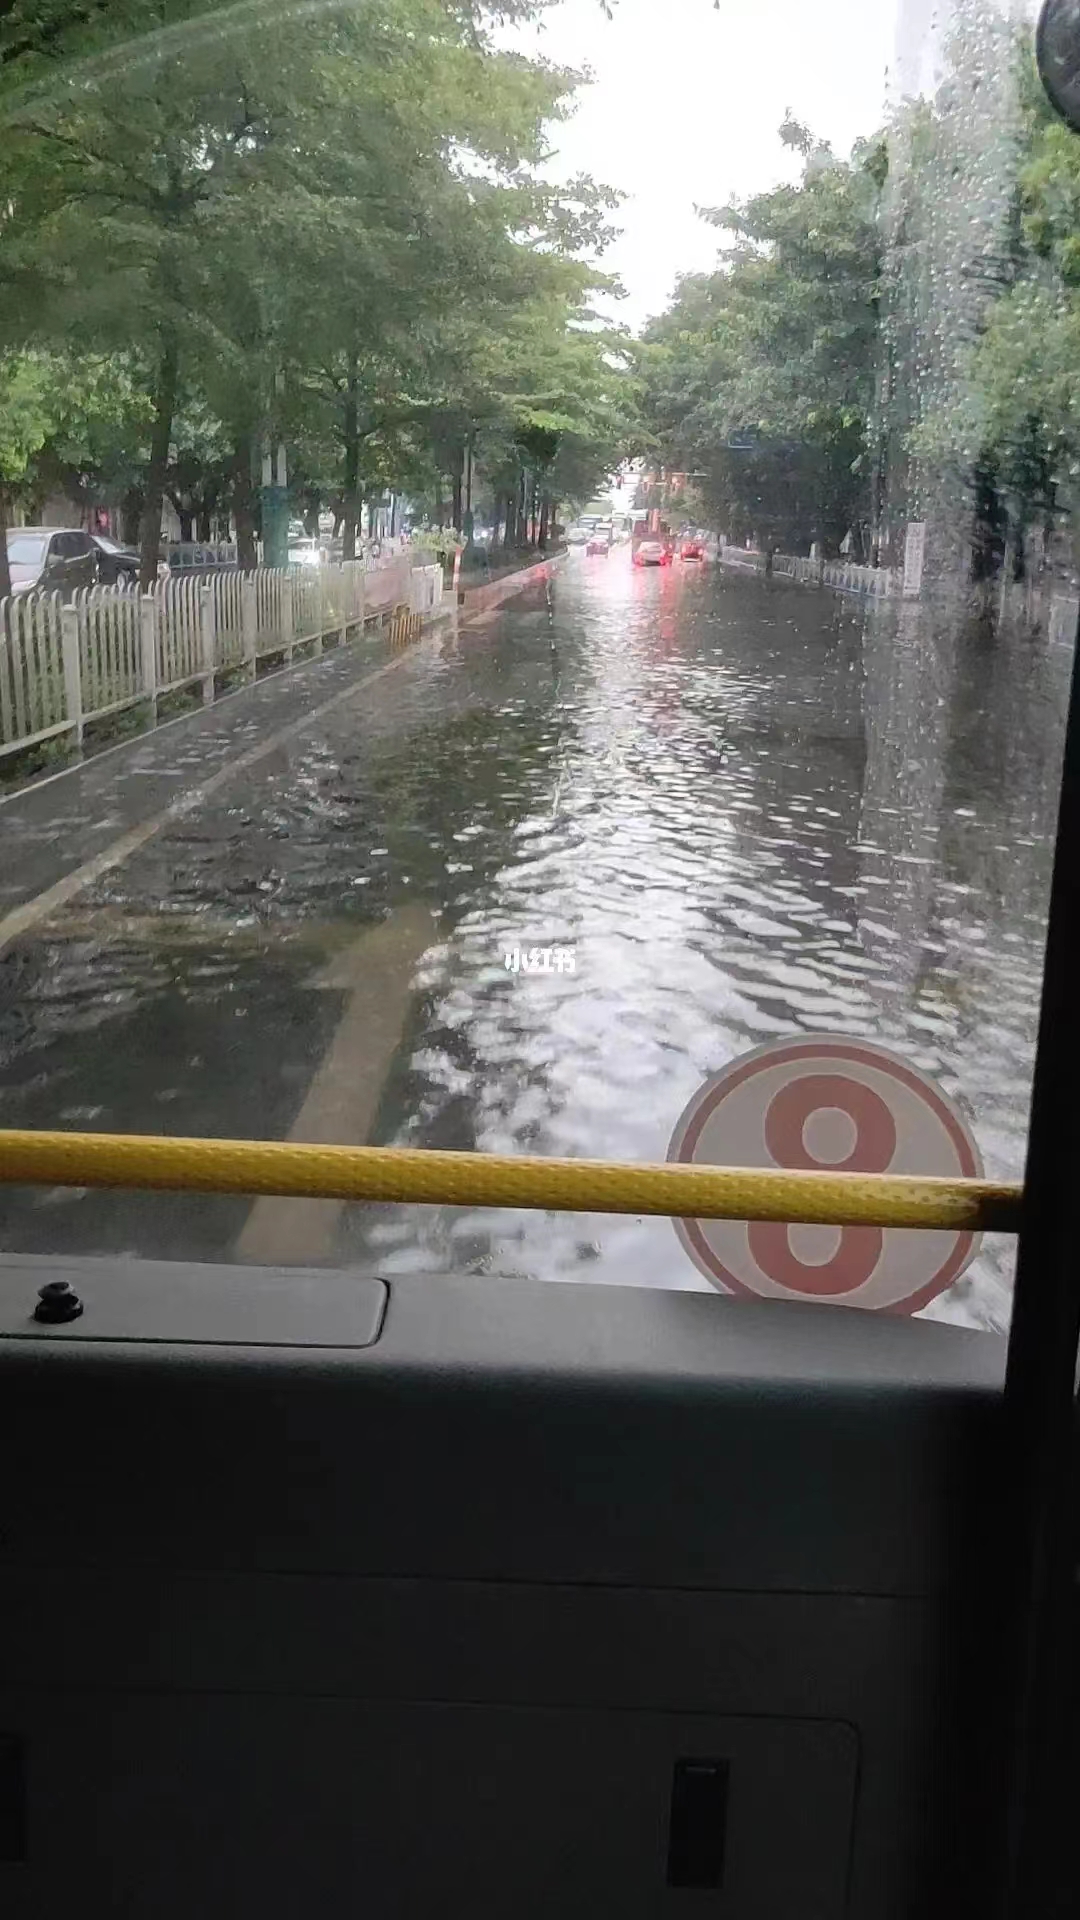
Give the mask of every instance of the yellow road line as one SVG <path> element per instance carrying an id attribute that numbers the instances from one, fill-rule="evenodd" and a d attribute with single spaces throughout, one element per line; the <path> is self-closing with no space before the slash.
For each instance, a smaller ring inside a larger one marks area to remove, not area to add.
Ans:
<path id="1" fill-rule="evenodd" d="M 400 1047 L 414 996 L 414 977 L 418 961 L 437 936 L 430 909 L 417 901 L 394 908 L 384 923 L 363 930 L 349 949 L 338 954 L 312 984 L 314 991 L 338 990 L 343 996 L 342 1014 L 290 1131 L 290 1138 L 312 1143 L 365 1142 L 370 1136 L 392 1064 Z M 256 1198 L 236 1246 L 237 1258 L 273 1264 L 295 1264 L 323 1259 L 334 1253 L 343 1201 L 263 1194 Z"/>
<path id="2" fill-rule="evenodd" d="M 857 1224 L 934 1230 L 1019 1231 L 1022 1193 L 1017 1185 L 901 1176 L 701 1168 L 670 1164 L 635 1164 L 484 1155 L 479 1153 L 124 1135 L 0 1130 L 0 1182 L 298 1196 L 356 1201 L 462 1205 L 836 1225 Z"/>

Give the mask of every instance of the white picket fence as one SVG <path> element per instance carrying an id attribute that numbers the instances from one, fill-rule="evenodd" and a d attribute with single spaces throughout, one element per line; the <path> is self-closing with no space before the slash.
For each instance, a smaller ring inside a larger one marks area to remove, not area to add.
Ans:
<path id="1" fill-rule="evenodd" d="M 885 597 L 901 594 L 903 587 L 903 572 L 898 569 L 872 567 L 845 561 L 826 561 L 776 553 L 773 557 L 773 574 L 803 583 L 828 587 L 837 591 Z M 765 567 L 765 554 L 727 545 L 719 550 L 718 558 L 723 565 L 762 572 Z"/>
<path id="2" fill-rule="evenodd" d="M 288 663 L 298 648 L 318 653 L 329 636 L 341 638 L 402 606 L 429 616 L 442 599 L 442 567 L 412 568 L 408 553 L 370 570 L 359 561 L 336 566 L 224 572 L 201 579 L 174 578 L 160 583 L 146 596 L 129 587 L 97 587 L 80 591 L 65 605 L 58 594 L 27 594 L 0 601 L 0 758 L 66 733 L 81 741 L 85 726 L 140 703 L 155 707 L 160 697 L 201 683 L 204 701 L 213 700 L 219 675 L 238 672 L 254 679 L 260 660 L 279 655 Z"/>

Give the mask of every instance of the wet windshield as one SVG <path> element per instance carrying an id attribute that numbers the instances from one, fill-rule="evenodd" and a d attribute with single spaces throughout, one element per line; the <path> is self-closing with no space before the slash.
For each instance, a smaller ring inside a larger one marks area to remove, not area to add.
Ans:
<path id="1" fill-rule="evenodd" d="M 874 1161 L 858 1114 L 822 1095 L 784 1159 L 767 1126 L 699 1141 L 697 1153 L 738 1163 L 933 1171 L 905 1141 L 903 1099 L 920 1097 L 958 1146 L 943 1170 L 1021 1177 L 1079 583 L 1080 144 L 1042 92 L 1032 56 L 1034 9 L 1003 0 L 168 0 L 150 31 L 134 3 L 103 13 L 14 2 L 0 22 L 0 500 L 9 525 L 58 522 L 139 553 L 139 593 L 114 573 L 68 604 L 14 591 L 0 609 L 0 1125 L 662 1162 L 705 1082 L 769 1042 L 874 1043 L 913 1075 Z M 664 1217 L 510 1207 L 0 1187 L 0 1243 L 6 1249 L 486 1274 L 718 1291 L 784 1291 L 826 1301 L 890 1305 L 997 1331 L 1009 1323 L 1013 1243 L 923 1235 L 927 1271 L 884 1298 L 832 1277 L 845 1233 L 793 1227 L 778 1252 L 742 1226 L 742 1251 L 712 1256 Z M 8 532 L 10 568 L 41 564 L 40 536 Z"/>

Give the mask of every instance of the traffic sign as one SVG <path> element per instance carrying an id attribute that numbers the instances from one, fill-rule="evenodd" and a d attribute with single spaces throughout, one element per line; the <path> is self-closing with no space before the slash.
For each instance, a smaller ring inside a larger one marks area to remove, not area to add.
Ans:
<path id="1" fill-rule="evenodd" d="M 740 1057 L 709 1080 L 691 1100 L 676 1126 L 667 1159 L 697 1165 L 982 1178 L 982 1161 L 970 1129 L 951 1102 L 930 1079 L 888 1049 L 867 1041 L 813 1035 L 769 1044 Z M 720 1220 L 676 1220 L 676 1231 L 697 1267 L 720 1290 L 744 1296 L 832 1303 L 912 1315 L 953 1284 L 976 1253 L 980 1236 L 967 1232 L 751 1223 Z"/>

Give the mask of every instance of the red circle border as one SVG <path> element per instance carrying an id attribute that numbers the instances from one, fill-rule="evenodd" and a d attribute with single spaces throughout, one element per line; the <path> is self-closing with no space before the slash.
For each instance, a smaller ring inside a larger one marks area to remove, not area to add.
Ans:
<path id="1" fill-rule="evenodd" d="M 984 1171 L 975 1143 L 949 1101 L 928 1078 L 910 1068 L 887 1049 L 873 1043 L 809 1036 L 793 1042 L 769 1042 L 731 1063 L 706 1084 L 693 1099 L 698 1102 L 677 1150 L 672 1145 L 667 1157 L 671 1163 L 693 1164 L 692 1153 L 716 1107 L 736 1088 L 768 1068 L 808 1059 L 831 1059 L 883 1071 L 930 1106 L 955 1147 L 963 1178 L 980 1178 Z M 698 1219 L 676 1220 L 675 1227 L 699 1269 L 712 1285 L 718 1282 L 740 1297 L 758 1300 L 798 1301 L 804 1297 L 792 1292 L 763 1295 L 726 1269 L 707 1243 Z M 947 1290 L 973 1257 L 980 1236 L 968 1231 L 958 1234 L 955 1247 L 933 1279 L 905 1299 L 879 1309 L 860 1309 L 911 1316 Z M 841 1297 L 832 1304 L 845 1305 Z"/>

